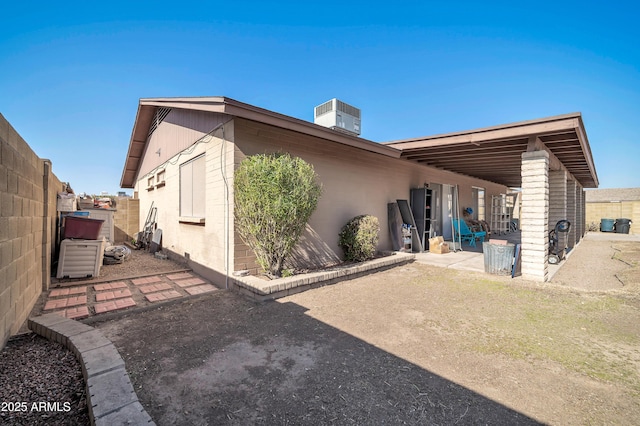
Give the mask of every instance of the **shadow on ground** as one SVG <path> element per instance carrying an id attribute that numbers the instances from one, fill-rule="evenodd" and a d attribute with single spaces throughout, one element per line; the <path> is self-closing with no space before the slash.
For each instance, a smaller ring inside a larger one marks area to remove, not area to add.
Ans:
<path id="1" fill-rule="evenodd" d="M 180 424 L 432 424 L 538 424 L 535 420 L 306 315 L 306 309 L 291 302 L 258 304 L 228 292 L 220 292 L 207 297 L 95 324 L 113 341 L 123 357 L 141 402 L 159 425 Z"/>

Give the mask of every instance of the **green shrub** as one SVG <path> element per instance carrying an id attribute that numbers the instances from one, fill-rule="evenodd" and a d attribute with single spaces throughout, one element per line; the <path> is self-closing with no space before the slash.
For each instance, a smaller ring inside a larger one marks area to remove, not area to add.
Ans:
<path id="1" fill-rule="evenodd" d="M 362 261 L 373 258 L 375 254 L 379 236 L 378 236 L 380 228 L 378 220 L 376 217 L 368 215 L 361 215 L 352 219 L 344 226 L 339 234 L 339 245 L 343 250 L 345 255 L 345 259 L 351 261 Z"/>
<path id="2" fill-rule="evenodd" d="M 234 187 L 235 218 L 238 231 L 246 244 L 254 251 L 259 265 L 272 277 L 280 277 L 282 273 L 283 263 L 299 239 L 311 215 L 316 208 L 321 192 L 321 185 L 316 182 L 317 176 L 312 166 L 299 158 L 292 157 L 288 154 L 264 154 L 246 157 L 235 172 Z"/>

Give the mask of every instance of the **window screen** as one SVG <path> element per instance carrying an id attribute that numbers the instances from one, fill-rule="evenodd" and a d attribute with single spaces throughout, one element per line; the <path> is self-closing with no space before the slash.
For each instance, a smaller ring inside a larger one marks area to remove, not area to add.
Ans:
<path id="1" fill-rule="evenodd" d="M 180 166 L 180 216 L 187 217 L 194 217 L 205 218 L 205 156 L 202 155 L 185 163 Z"/>

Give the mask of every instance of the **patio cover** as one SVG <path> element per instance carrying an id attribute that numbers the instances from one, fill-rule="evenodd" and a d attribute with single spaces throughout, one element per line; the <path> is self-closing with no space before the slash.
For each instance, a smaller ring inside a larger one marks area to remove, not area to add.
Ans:
<path id="1" fill-rule="evenodd" d="M 516 188 L 521 187 L 521 173 L 522 153 L 531 150 L 546 149 L 550 154 L 552 168 L 564 166 L 584 188 L 597 188 L 598 180 L 589 144 L 580 112 L 569 114 L 466 131 L 388 142 L 384 145 L 396 148 L 402 151 L 401 157 L 418 163 L 474 177 Z"/>

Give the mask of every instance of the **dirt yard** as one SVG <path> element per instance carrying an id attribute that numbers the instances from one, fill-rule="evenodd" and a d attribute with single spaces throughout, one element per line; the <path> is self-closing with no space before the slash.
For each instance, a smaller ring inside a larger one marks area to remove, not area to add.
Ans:
<path id="1" fill-rule="evenodd" d="M 526 281 L 413 264 L 287 297 L 276 302 L 257 304 L 230 292 L 221 292 L 182 303 L 95 324 L 114 342 L 123 357 L 141 401 L 158 425 L 181 424 L 553 424 L 634 424 L 640 416 L 640 243 L 582 242 L 550 284 L 540 285 Z M 602 247 L 611 247 L 612 254 L 597 253 L 601 262 L 588 261 Z"/>

